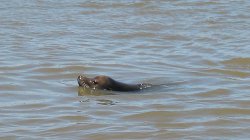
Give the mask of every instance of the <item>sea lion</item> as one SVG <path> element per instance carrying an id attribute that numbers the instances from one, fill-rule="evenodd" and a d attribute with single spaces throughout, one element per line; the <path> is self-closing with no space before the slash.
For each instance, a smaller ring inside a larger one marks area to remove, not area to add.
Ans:
<path id="1" fill-rule="evenodd" d="M 141 84 L 128 84 L 120 82 L 117 81 L 107 76 L 101 75 L 102 76 L 97 76 L 93 78 L 88 78 L 82 75 L 79 75 L 77 79 L 79 86 L 94 89 L 108 90 L 117 91 L 135 91 L 143 89 L 148 87 L 152 87 L 150 86 L 152 85 L 143 83 Z"/>

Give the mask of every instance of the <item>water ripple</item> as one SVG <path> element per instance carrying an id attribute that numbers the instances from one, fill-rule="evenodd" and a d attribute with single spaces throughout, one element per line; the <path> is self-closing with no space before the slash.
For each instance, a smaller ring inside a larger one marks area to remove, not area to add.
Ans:
<path id="1" fill-rule="evenodd" d="M 203 1 L 187 0 L 189 1 L 161 0 L 156 2 L 147 0 L 135 1 L 84 1 L 78 0 L 70 1 L 66 0 L 56 1 L 33 1 L 15 0 L 11 1 L 2 0 L 0 7 L 0 39 L 1 43 L 0 60 L 0 139 L 133 139 L 249 139 L 250 105 L 249 100 L 250 64 L 249 33 L 250 22 L 249 13 L 250 1 L 213 1 L 209 0 Z M 78 87 L 76 79 L 79 74 L 84 74 L 89 77 L 93 77 L 97 75 L 107 75 L 119 81 L 129 83 L 150 83 L 157 86 L 146 90 L 130 93 L 123 93 L 112 91 L 90 91 Z"/>

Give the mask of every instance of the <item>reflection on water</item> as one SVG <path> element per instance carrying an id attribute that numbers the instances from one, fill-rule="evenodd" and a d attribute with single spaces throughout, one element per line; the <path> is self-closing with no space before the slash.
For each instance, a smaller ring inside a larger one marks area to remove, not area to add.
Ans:
<path id="1" fill-rule="evenodd" d="M 111 91 L 103 90 L 94 89 L 82 87 L 78 87 L 78 96 L 91 96 L 92 95 L 96 96 L 109 95 L 114 95 L 115 93 Z"/>
<path id="2" fill-rule="evenodd" d="M 113 100 L 109 100 L 101 99 L 103 100 L 98 100 L 99 102 L 99 104 L 104 105 L 114 105 L 118 102 L 111 101 Z"/>
<path id="3" fill-rule="evenodd" d="M 196 1 L 192 0 L 182 1 L 150 1 L 146 0 L 132 1 L 90 1 L 74 0 L 48 1 L 2 0 L 0 7 L 0 96 L 0 139 L 125 139 L 248 139 L 250 130 L 250 99 L 249 95 L 250 85 L 250 60 L 249 37 L 250 19 L 249 12 L 250 2 L 245 0 L 233 1 L 222 0 L 218 1 Z M 156 86 L 137 92 L 129 92 L 121 93 L 112 91 L 90 90 L 78 87 L 76 80 L 77 76 L 83 73 L 90 77 L 97 75 L 108 75 L 115 79 L 121 79 L 126 83 L 151 83 Z"/>

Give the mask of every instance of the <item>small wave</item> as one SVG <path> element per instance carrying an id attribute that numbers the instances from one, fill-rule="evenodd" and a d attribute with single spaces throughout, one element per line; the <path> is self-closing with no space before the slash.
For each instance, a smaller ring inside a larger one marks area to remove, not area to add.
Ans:
<path id="1" fill-rule="evenodd" d="M 249 72 L 245 72 L 237 70 L 223 69 L 208 69 L 210 70 L 205 70 L 205 72 L 219 74 L 228 75 L 234 77 L 245 78 L 250 77 L 250 73 Z"/>
<path id="2" fill-rule="evenodd" d="M 204 92 L 197 94 L 196 95 L 196 96 L 203 97 L 216 97 L 229 95 L 230 91 L 231 90 L 225 89 L 215 89 L 217 90 L 207 91 L 209 92 Z"/>
<path id="3" fill-rule="evenodd" d="M 250 58 L 233 58 L 233 59 L 222 61 L 221 63 L 228 67 L 239 68 L 248 69 L 249 71 L 250 67 Z"/>

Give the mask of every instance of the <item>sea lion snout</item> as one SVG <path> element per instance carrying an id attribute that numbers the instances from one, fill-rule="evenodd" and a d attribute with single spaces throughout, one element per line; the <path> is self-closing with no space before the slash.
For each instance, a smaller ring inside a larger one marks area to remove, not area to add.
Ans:
<path id="1" fill-rule="evenodd" d="M 77 79 L 78 83 L 84 80 L 85 77 L 81 75 L 79 75 Z"/>
<path id="2" fill-rule="evenodd" d="M 79 75 L 77 79 L 79 80 L 77 81 L 82 80 L 83 80 L 84 76 L 80 75 Z"/>
<path id="3" fill-rule="evenodd" d="M 88 87 L 89 87 L 90 80 L 88 80 L 90 79 L 82 75 L 79 75 L 77 79 L 79 86 Z"/>

